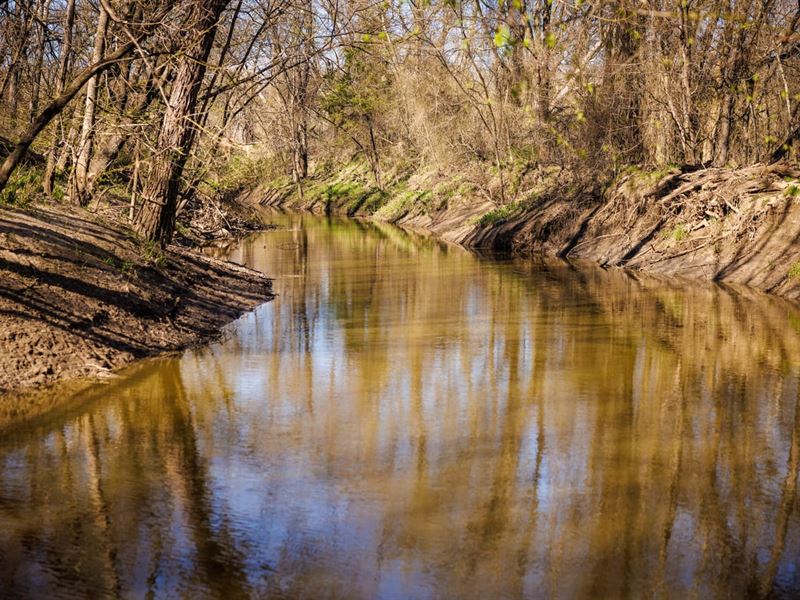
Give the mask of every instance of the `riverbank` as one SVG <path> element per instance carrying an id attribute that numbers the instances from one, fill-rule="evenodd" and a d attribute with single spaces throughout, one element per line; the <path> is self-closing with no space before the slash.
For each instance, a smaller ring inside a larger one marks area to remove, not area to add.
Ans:
<path id="1" fill-rule="evenodd" d="M 218 336 L 221 328 L 248 310 L 272 298 L 271 281 L 264 274 L 228 262 L 217 260 L 185 247 L 171 245 L 165 250 L 138 242 L 126 228 L 90 212 L 62 207 L 0 210 L 0 393 L 18 392 L 72 378 L 109 376 L 117 368 L 144 357 L 177 351 Z"/>
<path id="2" fill-rule="evenodd" d="M 736 169 L 730 168 L 644 170 L 632 168 L 605 185 L 559 168 L 530 170 L 520 169 L 501 195 L 498 178 L 490 174 L 482 181 L 470 180 L 462 174 L 426 172 L 395 178 L 381 191 L 370 185 L 365 169 L 354 164 L 332 175 L 315 177 L 301 193 L 294 186 L 276 185 L 250 190 L 243 198 L 251 204 L 362 216 L 432 232 L 442 238 L 475 249 L 508 250 L 525 255 L 537 254 L 594 261 L 605 267 L 624 267 L 658 274 L 741 284 L 792 299 L 800 299 L 800 165 L 781 162 Z"/>

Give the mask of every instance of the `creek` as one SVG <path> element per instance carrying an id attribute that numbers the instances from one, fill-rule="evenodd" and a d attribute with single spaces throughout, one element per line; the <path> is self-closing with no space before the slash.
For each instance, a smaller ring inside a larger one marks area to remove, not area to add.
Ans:
<path id="1" fill-rule="evenodd" d="M 234 322 L 220 341 L 177 356 L 144 361 L 124 371 L 116 381 L 86 391 L 75 405 L 0 432 L 0 597 L 253 597 L 430 598 L 799 596 L 800 532 L 797 483 L 800 461 L 800 309 L 784 300 L 709 284 L 685 283 L 566 263 L 480 256 L 394 227 L 305 215 L 276 215 L 277 229 L 249 237 L 226 252 L 227 258 L 274 276 L 277 298 Z"/>

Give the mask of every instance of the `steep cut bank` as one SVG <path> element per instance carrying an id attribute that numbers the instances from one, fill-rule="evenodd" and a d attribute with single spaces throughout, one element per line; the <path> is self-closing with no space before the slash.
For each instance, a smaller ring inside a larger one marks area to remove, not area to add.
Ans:
<path id="1" fill-rule="evenodd" d="M 800 299 L 800 165 L 782 162 L 736 169 L 712 168 L 688 171 L 677 168 L 652 172 L 631 168 L 605 186 L 557 168 L 521 172 L 501 203 L 496 180 L 480 186 L 460 175 L 445 175 L 428 172 L 394 179 L 383 191 L 370 186 L 363 170 L 356 166 L 313 180 L 300 194 L 295 186 L 269 186 L 247 192 L 246 201 L 262 205 L 363 216 L 429 231 L 445 239 L 475 249 L 510 250 L 519 254 L 538 254 L 595 261 L 606 267 L 622 267 L 668 275 L 742 284 L 792 299 Z"/>
<path id="2" fill-rule="evenodd" d="M 138 243 L 125 228 L 100 221 L 89 212 L 60 208 L 0 211 L 0 393 L 15 392 L 64 379 L 85 376 L 100 376 L 142 357 L 178 350 L 217 335 L 221 327 L 251 308 L 272 298 L 271 281 L 262 273 L 202 255 L 195 251 L 173 245 L 163 251 L 156 246 Z M 0 414 L 13 404 L 0 403 Z"/>

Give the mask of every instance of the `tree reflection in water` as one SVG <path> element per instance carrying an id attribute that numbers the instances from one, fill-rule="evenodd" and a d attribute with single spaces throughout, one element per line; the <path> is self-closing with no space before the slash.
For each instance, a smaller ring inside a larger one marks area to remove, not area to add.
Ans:
<path id="1" fill-rule="evenodd" d="M 567 264 L 486 260 L 389 227 L 309 217 L 285 217 L 287 228 L 250 238 L 231 255 L 276 277 L 277 300 L 244 317 L 221 343 L 174 358 L 143 362 L 115 384 L 84 392 L 78 409 L 16 423 L 0 431 L 0 587 L 3 596 L 181 596 L 432 597 L 797 595 L 800 591 L 797 486 L 799 429 L 798 384 L 800 311 L 782 300 L 700 284 L 683 285 Z"/>

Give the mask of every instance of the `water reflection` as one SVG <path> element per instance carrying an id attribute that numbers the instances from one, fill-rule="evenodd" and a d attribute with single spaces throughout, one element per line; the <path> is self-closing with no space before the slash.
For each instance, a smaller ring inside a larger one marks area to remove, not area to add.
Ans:
<path id="1" fill-rule="evenodd" d="M 0 596 L 263 597 L 487 597 L 796 596 L 800 591 L 800 524 L 798 520 L 800 311 L 780 300 L 694 284 L 681 286 L 619 272 L 563 265 L 487 261 L 389 227 L 287 216 L 287 228 L 251 238 L 230 256 L 275 276 L 278 299 L 242 319 L 224 342 L 174 359 L 151 361 L 132 370 L 124 381 L 97 391 L 73 413 L 31 421 L 0 432 Z"/>

